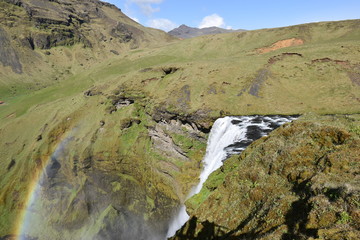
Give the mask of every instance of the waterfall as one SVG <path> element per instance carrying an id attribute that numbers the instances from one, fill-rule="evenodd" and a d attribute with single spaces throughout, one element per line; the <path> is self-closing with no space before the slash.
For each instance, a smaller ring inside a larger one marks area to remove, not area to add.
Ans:
<path id="1" fill-rule="evenodd" d="M 285 123 L 296 119 L 296 116 L 242 116 L 240 117 L 226 117 L 217 119 L 214 124 L 209 135 L 206 151 L 206 154 L 203 160 L 203 169 L 200 175 L 200 180 L 197 186 L 191 190 L 187 198 L 187 199 L 200 192 L 203 185 L 211 173 L 221 167 L 225 159 L 234 154 L 239 154 L 249 145 L 254 141 L 266 135 L 273 130 Z M 175 235 L 176 231 L 182 227 L 189 219 L 189 216 L 186 211 L 185 205 L 182 205 L 169 226 L 167 237 L 171 237 Z"/>
<path id="2" fill-rule="evenodd" d="M 222 166 L 223 162 L 227 155 L 225 148 L 236 141 L 238 139 L 245 137 L 245 132 L 236 126 L 231 123 L 231 117 L 227 117 L 223 118 L 216 119 L 209 136 L 207 145 L 206 154 L 203 160 L 203 169 L 200 175 L 200 181 L 196 187 L 191 191 L 189 197 L 199 193 L 203 185 L 207 179 L 210 174 L 217 169 Z"/>

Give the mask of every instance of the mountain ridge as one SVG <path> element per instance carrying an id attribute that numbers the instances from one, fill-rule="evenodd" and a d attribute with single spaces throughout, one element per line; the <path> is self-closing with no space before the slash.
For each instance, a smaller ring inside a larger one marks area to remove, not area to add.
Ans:
<path id="1" fill-rule="evenodd" d="M 168 34 L 172 35 L 172 36 L 185 39 L 187 38 L 191 38 L 205 35 L 216 34 L 238 32 L 247 31 L 242 29 L 235 30 L 229 29 L 225 29 L 218 27 L 214 27 L 198 28 L 190 27 L 184 24 L 183 24 L 178 27 L 168 32 Z"/>

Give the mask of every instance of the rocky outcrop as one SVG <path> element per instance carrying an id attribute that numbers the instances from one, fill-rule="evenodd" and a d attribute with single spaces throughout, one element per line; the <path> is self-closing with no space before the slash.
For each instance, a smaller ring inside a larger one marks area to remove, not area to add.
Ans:
<path id="1" fill-rule="evenodd" d="M 191 113 L 180 113 L 177 111 L 173 111 L 167 110 L 164 106 L 153 109 L 152 118 L 157 122 L 164 120 L 168 122 L 171 120 L 181 121 L 184 124 L 188 124 L 204 133 L 209 133 L 212 125 L 215 120 L 209 116 L 210 110 L 199 110 L 195 112 Z M 184 97 L 177 99 L 181 102 L 182 100 L 186 102 L 189 96 L 187 92 L 189 91 L 188 87 L 183 87 L 182 90 L 185 94 Z"/>
<path id="2" fill-rule="evenodd" d="M 330 116 L 315 120 L 300 120 L 291 124 L 287 124 L 249 146 L 239 157 L 232 157 L 225 162 L 224 166 L 211 175 L 200 193 L 186 202 L 191 218 L 173 239 L 358 239 L 360 235 L 359 201 L 360 197 L 359 160 L 360 152 L 358 147 L 360 143 L 358 132 L 354 128 L 359 122 L 359 117 L 336 117 Z M 331 123 L 336 120 L 336 124 Z"/>
<path id="3" fill-rule="evenodd" d="M 271 77 L 271 71 L 267 68 L 263 68 L 259 70 L 258 71 L 254 79 L 249 86 L 243 88 L 237 95 L 238 96 L 240 96 L 247 92 L 251 95 L 259 98 L 261 97 L 259 93 L 262 87 L 268 78 Z"/>
<path id="4" fill-rule="evenodd" d="M 159 124 L 157 124 L 154 128 L 150 128 L 149 131 L 149 135 L 151 138 L 154 145 L 154 149 L 156 149 L 161 152 L 165 152 L 166 156 L 172 158 L 185 161 L 188 160 L 188 159 L 185 154 L 181 149 L 180 147 L 175 144 L 170 136 L 166 134 Z"/>
<path id="5" fill-rule="evenodd" d="M 27 16 L 32 24 L 39 31 L 30 31 L 22 40 L 24 45 L 29 45 L 33 48 L 48 49 L 55 46 L 68 45 L 73 45 L 76 43 L 82 43 L 87 47 L 91 46 L 90 42 L 84 35 L 82 27 L 83 23 L 90 23 L 91 12 L 75 8 L 72 1 L 55 1 L 21 0 L 17 1 L 6 1 L 22 8 L 26 11 Z M 96 4 L 96 0 L 87 4 Z"/>
<path id="6" fill-rule="evenodd" d="M 14 72 L 19 74 L 22 73 L 22 64 L 21 64 L 17 53 L 14 48 L 13 48 L 6 32 L 0 26 L 0 43 L 1 41 L 0 50 L 0 62 L 1 62 L 3 66 L 10 66 L 13 71 Z"/>
<path id="7" fill-rule="evenodd" d="M 143 33 L 142 32 L 134 27 L 131 26 L 126 24 L 120 23 L 118 23 L 111 31 L 111 35 L 119 39 L 120 42 L 128 42 L 132 40 L 133 39 L 133 35 L 136 31 L 139 34 Z"/>
<path id="8" fill-rule="evenodd" d="M 181 146 L 176 145 L 174 141 L 171 136 L 172 134 L 183 135 L 187 135 L 187 138 L 191 139 L 191 138 L 197 141 L 206 142 L 204 133 L 198 130 L 195 124 L 190 125 L 189 123 L 183 123 L 179 120 L 172 119 L 167 122 L 163 121 L 158 122 L 154 127 L 149 127 L 149 135 L 152 140 L 154 148 L 155 149 L 170 158 L 171 158 L 183 161 L 190 161 L 189 157 L 187 156 L 186 149 L 182 149 Z"/>
<path id="9" fill-rule="evenodd" d="M 260 69 L 257 73 L 256 77 L 253 82 L 249 90 L 249 94 L 250 94 L 256 97 L 259 97 L 259 92 L 261 87 L 267 79 L 271 74 L 269 70 L 267 69 Z"/>
<path id="10" fill-rule="evenodd" d="M 156 171 L 168 179 L 175 190 L 180 202 L 184 201 L 189 191 L 197 181 L 200 169 L 200 163 L 205 153 L 206 143 L 206 134 L 200 131 L 195 124 L 191 124 L 177 119 L 172 119 L 170 120 L 161 120 L 154 125 L 148 126 L 148 134 L 151 140 L 151 149 L 158 155 L 160 160 L 159 164 L 155 165 Z M 166 160 L 162 157 L 165 157 L 169 160 Z"/>

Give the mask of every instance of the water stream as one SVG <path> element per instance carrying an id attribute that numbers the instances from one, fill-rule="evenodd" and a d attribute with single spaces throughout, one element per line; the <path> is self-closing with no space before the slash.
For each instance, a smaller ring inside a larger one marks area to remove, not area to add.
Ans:
<path id="1" fill-rule="evenodd" d="M 239 154 L 249 145 L 255 140 L 267 135 L 268 133 L 285 123 L 296 119 L 298 117 L 290 116 L 242 116 L 240 117 L 226 117 L 217 119 L 214 124 L 209 135 L 207 145 L 206 154 L 203 160 L 203 169 L 200 175 L 200 180 L 197 186 L 191 190 L 187 198 L 189 198 L 198 193 L 199 193 L 204 183 L 212 172 L 213 172 L 222 166 L 224 160 L 225 160 L 232 155 Z M 178 213 L 170 223 L 167 237 L 171 237 L 175 235 L 176 231 L 182 227 L 189 219 L 189 215 L 187 214 L 185 205 L 181 205 Z"/>

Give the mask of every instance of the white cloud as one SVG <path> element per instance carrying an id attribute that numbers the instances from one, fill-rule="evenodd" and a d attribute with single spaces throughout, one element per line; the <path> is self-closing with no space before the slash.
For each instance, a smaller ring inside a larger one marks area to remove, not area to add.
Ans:
<path id="1" fill-rule="evenodd" d="M 139 6 L 142 11 L 145 15 L 150 16 L 155 12 L 161 11 L 160 10 L 160 8 L 156 8 L 151 5 L 154 4 L 159 4 L 163 2 L 165 0 L 128 0 L 133 3 L 134 3 Z"/>
<path id="2" fill-rule="evenodd" d="M 204 17 L 199 25 L 199 28 L 215 27 L 219 27 L 224 28 L 231 29 L 231 26 L 226 26 L 225 22 L 223 18 L 217 14 L 214 14 Z"/>
<path id="3" fill-rule="evenodd" d="M 177 27 L 177 24 L 167 19 L 153 19 L 149 21 L 148 22 L 148 26 L 166 31 L 167 32 Z"/>
<path id="4" fill-rule="evenodd" d="M 127 16 L 138 23 L 140 23 L 139 19 L 135 17 Z"/>

